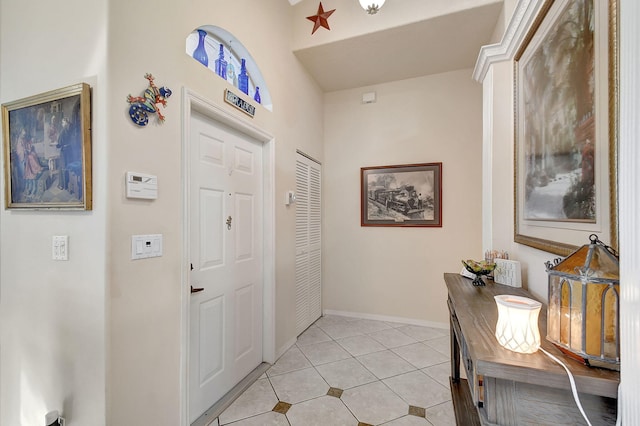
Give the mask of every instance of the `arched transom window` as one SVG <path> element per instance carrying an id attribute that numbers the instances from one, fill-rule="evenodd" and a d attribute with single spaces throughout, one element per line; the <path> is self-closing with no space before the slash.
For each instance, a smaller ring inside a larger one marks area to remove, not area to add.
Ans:
<path id="1" fill-rule="evenodd" d="M 243 44 L 227 31 L 217 26 L 206 25 L 196 29 L 186 37 L 186 53 L 204 65 L 221 78 L 262 105 L 268 110 L 272 111 L 272 103 L 268 88 L 257 65 Z"/>

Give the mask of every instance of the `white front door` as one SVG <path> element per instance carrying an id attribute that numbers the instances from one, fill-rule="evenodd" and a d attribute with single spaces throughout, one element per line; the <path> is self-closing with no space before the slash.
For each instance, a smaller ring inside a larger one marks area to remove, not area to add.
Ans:
<path id="1" fill-rule="evenodd" d="M 249 137 L 220 123 L 194 112 L 191 117 L 190 158 L 189 254 L 191 263 L 190 284 L 192 288 L 190 307 L 189 360 L 189 417 L 191 423 L 195 420 L 262 362 L 263 238 L 263 198 L 262 145 Z"/>

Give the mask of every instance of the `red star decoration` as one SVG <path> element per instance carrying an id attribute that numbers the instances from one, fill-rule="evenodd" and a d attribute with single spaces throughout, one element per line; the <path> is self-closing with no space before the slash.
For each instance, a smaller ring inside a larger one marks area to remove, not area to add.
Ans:
<path id="1" fill-rule="evenodd" d="M 314 26 L 312 32 L 313 35 L 319 27 L 323 27 L 330 31 L 328 20 L 329 16 L 337 9 L 335 9 L 325 12 L 323 8 L 322 4 L 320 1 L 317 14 L 306 18 L 307 19 L 314 22 Z"/>

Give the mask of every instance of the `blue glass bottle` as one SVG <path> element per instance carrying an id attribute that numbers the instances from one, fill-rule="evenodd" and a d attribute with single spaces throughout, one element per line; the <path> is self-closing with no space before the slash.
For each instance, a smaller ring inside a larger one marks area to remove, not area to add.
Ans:
<path id="1" fill-rule="evenodd" d="M 247 73 L 245 59 L 241 59 L 241 70 L 238 79 L 238 86 L 239 90 L 248 95 L 249 88 L 248 79 L 248 75 Z"/>
<path id="2" fill-rule="evenodd" d="M 216 74 L 226 80 L 227 76 L 226 75 L 227 66 L 227 62 L 224 58 L 224 48 L 223 44 L 219 44 L 219 52 L 218 59 L 215 60 L 215 70 Z"/>
<path id="3" fill-rule="evenodd" d="M 259 88 L 260 87 L 256 86 L 255 94 L 254 96 L 254 100 L 259 103 L 261 103 L 261 99 L 260 95 Z"/>
<path id="4" fill-rule="evenodd" d="M 199 62 L 208 67 L 208 56 L 205 49 L 205 43 L 206 31 L 198 29 L 197 31 L 199 36 L 198 44 L 192 55 L 194 59 L 198 60 Z"/>

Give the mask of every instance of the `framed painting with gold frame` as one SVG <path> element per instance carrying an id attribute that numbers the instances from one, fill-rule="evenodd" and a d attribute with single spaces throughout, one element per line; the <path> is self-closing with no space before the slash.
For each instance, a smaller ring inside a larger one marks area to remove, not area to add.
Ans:
<path id="1" fill-rule="evenodd" d="M 597 234 L 602 241 L 617 249 L 617 53 L 616 0 L 547 0 L 516 54 L 515 65 L 515 242 L 561 255 L 568 255 L 587 240 L 589 234 Z"/>
<path id="2" fill-rule="evenodd" d="M 6 209 L 27 209 L 92 210 L 91 127 L 90 86 L 84 82 L 74 85 L 3 104 L 2 115 L 4 150 L 5 203 Z"/>

